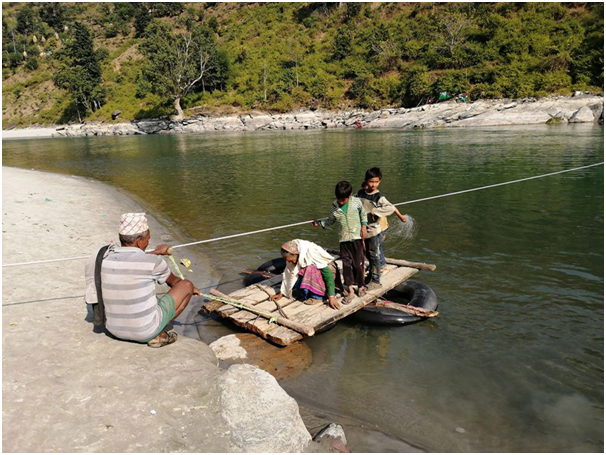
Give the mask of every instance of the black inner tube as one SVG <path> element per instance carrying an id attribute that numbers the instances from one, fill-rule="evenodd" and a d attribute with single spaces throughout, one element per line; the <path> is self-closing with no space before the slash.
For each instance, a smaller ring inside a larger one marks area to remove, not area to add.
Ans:
<path id="1" fill-rule="evenodd" d="M 437 298 L 433 290 L 427 285 L 416 281 L 408 280 L 397 286 L 391 291 L 386 294 L 387 299 L 393 299 L 398 303 L 404 303 L 406 300 L 409 305 L 429 310 L 435 310 L 438 306 Z M 399 325 L 412 323 L 428 319 L 422 317 L 409 314 L 396 309 L 372 305 L 368 305 L 354 314 L 353 317 L 362 322 L 374 324 L 393 325 Z"/>

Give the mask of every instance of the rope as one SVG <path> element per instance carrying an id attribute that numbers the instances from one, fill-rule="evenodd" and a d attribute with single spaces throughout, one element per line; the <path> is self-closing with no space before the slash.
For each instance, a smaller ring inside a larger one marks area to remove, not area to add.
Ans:
<path id="1" fill-rule="evenodd" d="M 604 161 L 593 164 L 525 178 L 478 187 L 414 200 L 394 204 L 394 206 L 406 205 L 431 200 L 477 191 L 541 178 L 586 169 L 594 167 L 604 165 Z M 195 245 L 220 241 L 245 236 L 289 228 L 312 223 L 313 219 L 301 222 L 236 234 L 198 241 L 172 246 L 172 249 L 182 248 Z M 1 267 L 11 267 L 46 263 L 86 259 L 90 256 L 82 256 L 77 257 L 37 261 L 5 264 Z"/>
<path id="2" fill-rule="evenodd" d="M 492 188 L 530 180 L 542 178 L 555 175 L 589 168 L 597 166 L 604 165 L 604 162 L 601 162 L 584 166 L 555 172 L 511 181 L 494 184 L 450 193 L 413 200 L 394 204 L 394 206 L 398 206 L 403 205 L 430 200 L 447 197 L 460 194 Z"/>

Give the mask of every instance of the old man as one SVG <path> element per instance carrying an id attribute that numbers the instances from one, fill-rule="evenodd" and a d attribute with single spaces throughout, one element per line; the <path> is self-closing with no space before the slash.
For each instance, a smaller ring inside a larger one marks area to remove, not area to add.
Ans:
<path id="1" fill-rule="evenodd" d="M 99 250 L 91 256 L 85 268 L 86 285 L 86 302 L 90 304 L 98 304 L 100 299 L 102 304 L 97 306 L 96 310 L 104 307 L 105 327 L 111 334 L 120 339 L 146 343 L 152 347 L 160 347 L 176 342 L 177 334 L 173 331 L 167 331 L 166 326 L 182 313 L 193 295 L 199 295 L 200 291 L 190 281 L 180 279 L 171 272 L 166 262 L 159 256 L 170 254 L 168 245 L 159 245 L 152 251 L 146 252 L 151 237 L 145 213 L 127 213 L 122 215 L 119 232 L 120 246 L 112 244 Z M 167 294 L 157 298 L 155 291 L 155 283 L 168 285 L 171 289 Z M 101 264 L 100 273 L 95 274 L 97 264 Z M 95 285 L 100 281 L 101 287 Z"/>

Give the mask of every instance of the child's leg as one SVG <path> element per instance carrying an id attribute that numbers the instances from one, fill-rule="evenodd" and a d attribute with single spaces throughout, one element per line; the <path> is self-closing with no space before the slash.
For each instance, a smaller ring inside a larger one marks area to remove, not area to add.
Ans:
<path id="1" fill-rule="evenodd" d="M 353 247 L 352 256 L 352 262 L 353 274 L 354 282 L 351 284 L 356 284 L 360 288 L 365 287 L 365 281 L 364 264 L 365 258 L 363 240 L 356 240 L 351 242 Z"/>
<path id="2" fill-rule="evenodd" d="M 387 265 L 383 247 L 383 244 L 385 240 L 386 235 L 384 231 L 379 234 L 379 240 L 380 260 L 380 264 L 381 268 L 383 268 Z"/>
<path id="3" fill-rule="evenodd" d="M 353 242 L 340 242 L 340 253 L 342 261 L 343 267 L 343 274 L 345 288 L 354 284 L 355 284 L 353 269 L 353 250 L 354 252 Z"/>
<path id="4" fill-rule="evenodd" d="M 371 279 L 373 283 L 380 283 L 381 274 L 380 255 L 380 239 L 378 235 L 367 239 L 367 246 L 369 258 L 371 274 Z"/>
<path id="5" fill-rule="evenodd" d="M 350 241 L 348 242 L 340 242 L 340 249 L 341 257 L 343 264 L 343 274 L 347 296 L 342 302 L 346 304 L 350 303 L 354 297 L 353 286 L 355 283 L 355 243 Z"/>

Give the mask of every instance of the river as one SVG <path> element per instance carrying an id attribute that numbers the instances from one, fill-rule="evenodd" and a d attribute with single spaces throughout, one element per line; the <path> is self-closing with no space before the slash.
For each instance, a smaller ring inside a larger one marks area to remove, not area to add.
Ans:
<path id="1" fill-rule="evenodd" d="M 437 264 L 436 272 L 421 272 L 414 278 L 429 284 L 439 297 L 439 318 L 406 327 L 370 327 L 346 320 L 330 331 L 306 341 L 313 353 L 313 366 L 299 377 L 282 381 L 282 386 L 294 397 L 314 407 L 357 419 L 432 451 L 566 452 L 571 451 L 603 452 L 604 404 L 604 179 L 603 166 L 585 170 L 399 207 L 417 220 L 418 232 L 412 242 L 388 234 L 385 246 L 387 256 Z M 205 239 L 327 216 L 336 182 L 347 179 L 358 189 L 367 167 L 380 166 L 384 176 L 380 189 L 394 203 L 562 170 L 604 161 L 604 126 L 580 125 L 405 131 L 338 131 L 219 133 L 188 135 L 3 141 L 3 164 L 87 176 L 120 187 L 135 195 L 180 230 L 187 240 Z M 281 242 L 300 237 L 336 248 L 337 232 L 301 226 L 197 247 L 198 253 L 211 259 L 215 269 L 193 272 L 198 281 L 237 279 L 239 271 L 278 256 Z M 208 333 L 229 333 L 234 329 L 212 322 Z M 392 226 L 400 222 L 392 216 Z"/>

